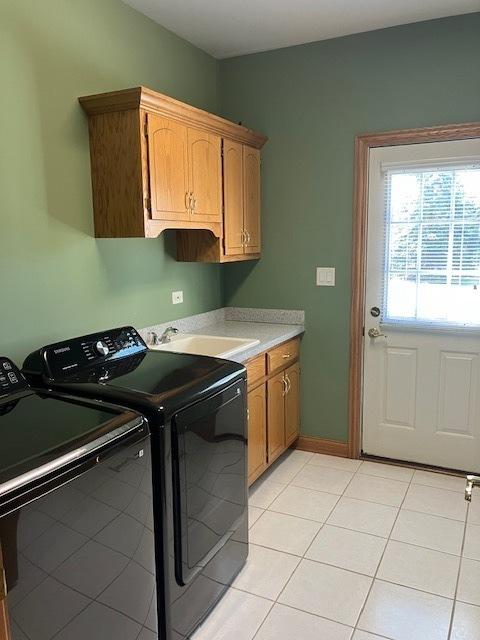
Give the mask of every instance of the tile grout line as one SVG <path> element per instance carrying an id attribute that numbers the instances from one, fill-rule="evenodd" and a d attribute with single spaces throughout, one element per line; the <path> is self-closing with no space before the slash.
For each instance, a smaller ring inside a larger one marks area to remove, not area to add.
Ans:
<path id="1" fill-rule="evenodd" d="M 287 604 L 276 601 L 272 602 L 272 609 L 276 605 L 290 609 L 313 617 L 318 619 L 327 621 L 335 624 L 341 626 L 342 626 L 352 630 L 352 636 L 355 629 L 349 625 L 327 617 L 301 609 L 290 604 Z M 266 617 L 252 639 L 253 640 L 257 635 L 264 623 L 266 619 Z M 385 640 L 391 640 L 393 639 L 385 638 Z"/>
<path id="2" fill-rule="evenodd" d="M 271 602 L 271 605 L 268 610 L 266 614 L 261 621 L 259 625 L 251 639 L 252 640 L 254 640 L 270 614 L 274 606 L 275 606 L 275 602 Z"/>
<path id="3" fill-rule="evenodd" d="M 316 520 L 302 516 L 276 510 L 270 507 L 281 494 L 278 494 L 278 495 L 267 508 L 252 506 L 262 511 L 269 511 L 283 515 L 287 515 L 311 522 L 315 522 L 329 525 L 344 529 L 356 531 L 384 539 L 389 539 L 378 534 L 365 532 L 355 529 L 350 529 L 344 526 L 336 524 L 334 525 L 325 521 Z M 369 504 L 376 504 L 397 509 L 401 508 L 397 505 L 388 505 L 384 503 L 375 502 L 358 498 L 354 498 L 349 496 L 344 496 L 341 494 L 328 493 L 327 495 L 338 498 L 337 499 L 332 511 L 337 504 L 339 499 L 343 497 L 359 502 L 365 502 Z M 409 509 L 402 508 L 403 512 L 416 513 L 446 520 L 452 522 L 462 523 L 465 521 L 435 514 Z M 396 540 L 399 542 L 403 542 L 410 545 L 429 549 L 452 555 L 460 555 L 453 553 L 420 545 L 413 543 L 407 543 L 401 540 Z M 303 487 L 299 487 L 298 485 L 287 485 L 285 488 L 290 486 L 309 491 L 314 491 L 317 493 L 327 493 Z M 285 490 L 283 488 L 281 493 Z"/>
<path id="4" fill-rule="evenodd" d="M 452 611 L 451 611 L 449 627 L 447 636 L 447 640 L 450 640 L 453 629 L 454 618 L 457 602 L 457 597 L 461 571 L 464 559 L 463 555 L 465 543 L 469 511 L 470 507 L 470 503 L 467 503 L 467 510 L 465 520 L 462 542 L 460 554 L 460 560 L 458 569 L 453 602 Z"/>
<path id="5" fill-rule="evenodd" d="M 307 559 L 306 555 L 310 549 L 320 532 L 324 527 L 326 525 L 329 518 L 338 504 L 342 497 L 344 497 L 345 492 L 355 476 L 357 472 L 353 472 L 351 477 L 344 488 L 343 492 L 339 495 L 337 500 L 332 508 L 329 513 L 325 521 L 315 535 L 310 543 L 307 547 L 301 559 Z M 357 469 L 360 468 L 361 464 Z M 332 564 L 328 566 L 333 566 Z"/>
<path id="6" fill-rule="evenodd" d="M 383 551 L 379 561 L 375 572 L 372 578 L 372 581 L 364 602 L 358 615 L 356 621 L 354 628 L 357 629 L 361 617 L 365 609 L 366 604 L 369 598 L 376 580 L 377 578 L 378 572 L 384 557 L 386 550 L 391 539 L 391 535 L 396 523 L 409 490 L 412 483 L 413 477 L 413 473 L 409 483 L 403 499 L 399 507 L 395 518 L 391 528 Z"/>
<path id="7" fill-rule="evenodd" d="M 289 487 L 291 483 L 303 469 L 308 463 L 311 458 L 310 458 L 304 462 L 304 463 L 298 470 L 294 475 L 292 479 L 286 483 L 277 482 L 277 484 L 284 484 L 284 486 L 280 492 L 272 499 L 264 509 L 264 512 L 268 510 L 271 505 L 276 499 L 282 495 L 285 490 Z M 268 483 L 270 479 L 265 477 L 264 482 Z M 258 521 L 264 514 L 260 514 L 262 515 L 256 520 Z M 274 479 L 272 482 L 276 482 Z M 260 506 L 255 508 L 261 508 Z M 251 506 L 256 506 L 252 504 Z M 250 507 L 250 501 L 249 504 Z"/>

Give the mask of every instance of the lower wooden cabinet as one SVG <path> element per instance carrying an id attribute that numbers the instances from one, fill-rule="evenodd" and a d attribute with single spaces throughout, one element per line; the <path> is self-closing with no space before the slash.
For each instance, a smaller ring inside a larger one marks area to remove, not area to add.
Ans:
<path id="1" fill-rule="evenodd" d="M 285 407 L 285 443 L 286 447 L 290 446 L 299 436 L 300 428 L 300 368 L 298 362 L 287 369 L 284 374 L 286 382 Z"/>
<path id="2" fill-rule="evenodd" d="M 266 386 L 263 384 L 249 392 L 247 398 L 248 414 L 248 478 L 250 484 L 263 473 L 267 466 L 266 414 Z"/>
<path id="3" fill-rule="evenodd" d="M 298 438 L 300 430 L 300 368 L 298 360 L 299 348 L 299 339 L 297 338 L 260 355 L 246 364 L 248 385 L 248 480 L 250 485 Z M 280 348 L 287 349 L 293 361 L 280 358 L 275 359 L 275 355 Z M 272 371 L 272 361 L 278 370 Z"/>
<path id="4" fill-rule="evenodd" d="M 267 401 L 268 407 L 267 420 L 268 462 L 270 465 L 284 451 L 286 446 L 285 429 L 285 380 L 283 371 L 269 380 L 267 384 Z"/>

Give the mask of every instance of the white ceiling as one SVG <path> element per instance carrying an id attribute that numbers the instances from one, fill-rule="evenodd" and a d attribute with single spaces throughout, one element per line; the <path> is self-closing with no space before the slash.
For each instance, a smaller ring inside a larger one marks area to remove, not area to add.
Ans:
<path id="1" fill-rule="evenodd" d="M 123 0 L 128 4 L 215 57 L 222 58 L 279 48 L 387 27 L 454 15 L 480 11 L 480 0 Z"/>

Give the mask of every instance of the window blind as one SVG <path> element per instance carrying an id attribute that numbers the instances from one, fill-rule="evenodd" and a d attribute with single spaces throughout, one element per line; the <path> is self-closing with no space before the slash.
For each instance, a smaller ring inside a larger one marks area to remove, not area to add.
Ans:
<path id="1" fill-rule="evenodd" d="M 390 323 L 480 327 L 480 165 L 463 161 L 455 163 L 449 162 L 426 165 L 392 166 L 384 168 L 384 216 L 385 244 L 383 289 L 384 297 L 382 321 Z"/>

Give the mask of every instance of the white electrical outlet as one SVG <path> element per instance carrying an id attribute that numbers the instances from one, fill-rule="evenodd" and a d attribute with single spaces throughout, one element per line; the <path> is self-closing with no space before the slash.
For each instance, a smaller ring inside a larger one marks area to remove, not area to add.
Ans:
<path id="1" fill-rule="evenodd" d="M 183 303 L 183 291 L 173 291 L 172 294 L 172 303 L 174 304 L 178 304 Z"/>
<path id="2" fill-rule="evenodd" d="M 335 267 L 316 267 L 316 286 L 335 286 Z"/>

